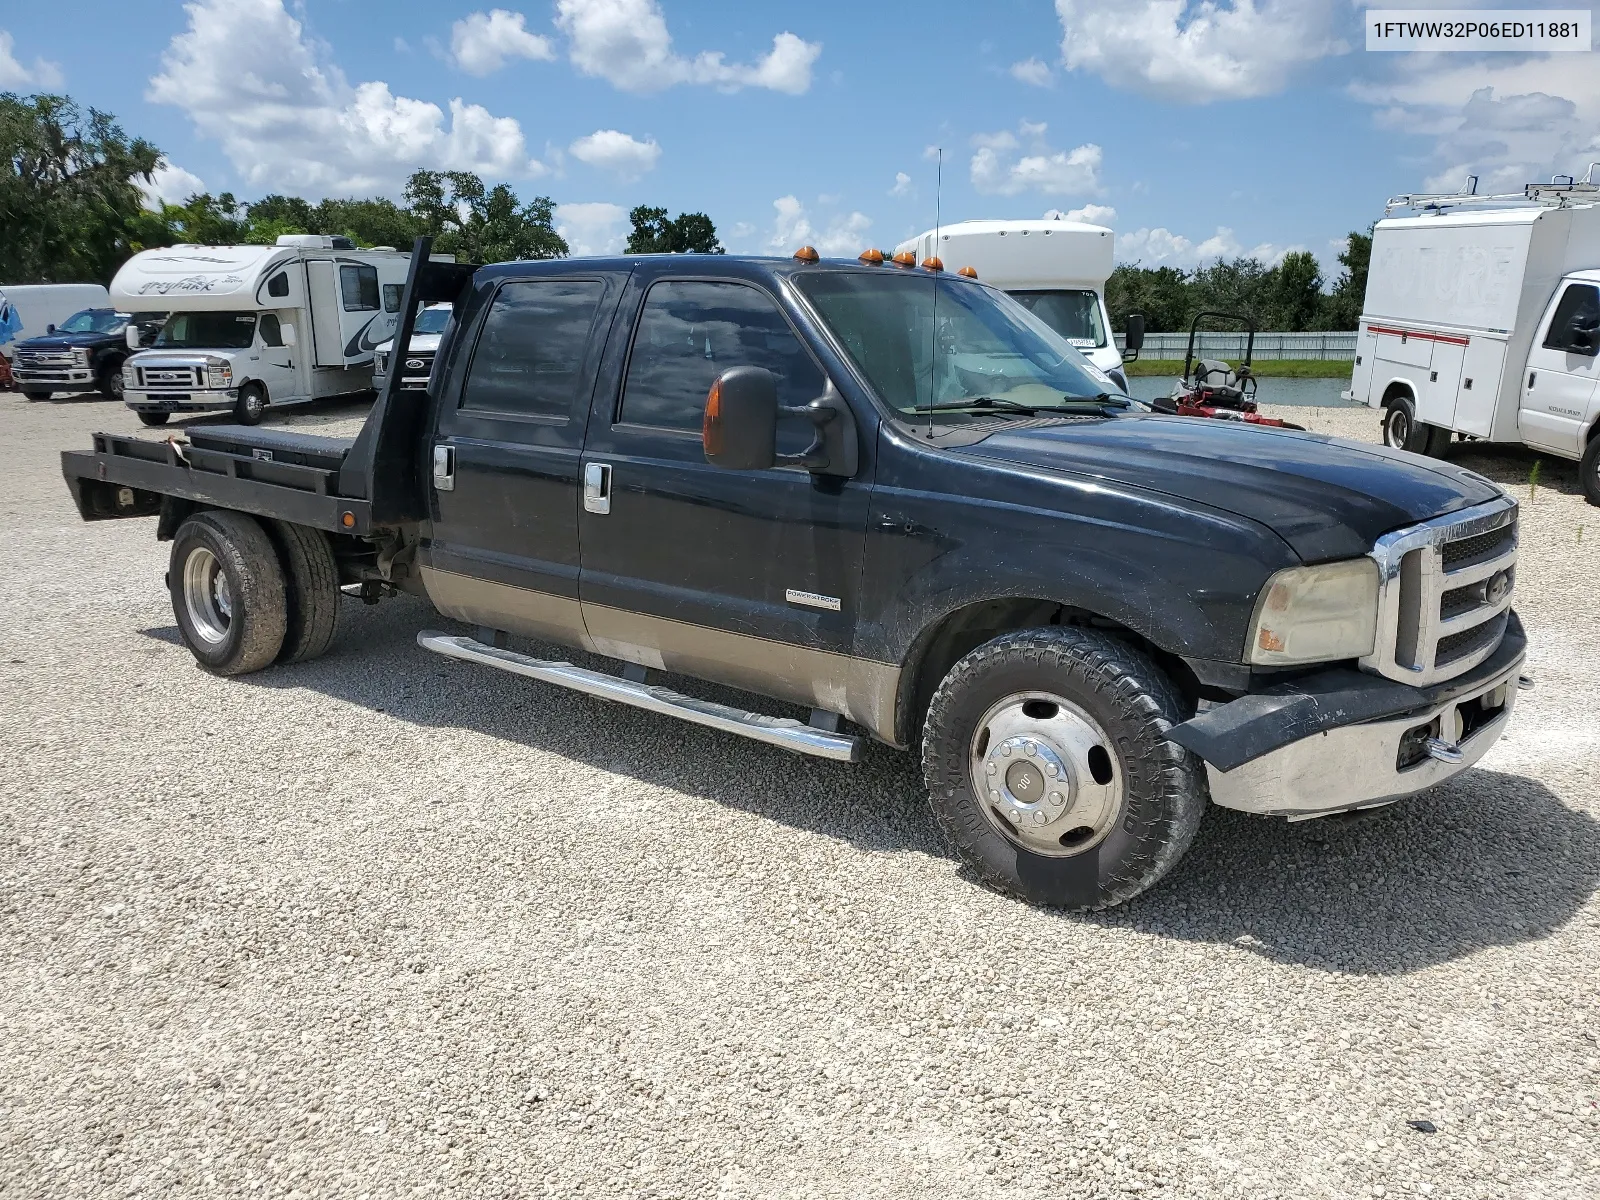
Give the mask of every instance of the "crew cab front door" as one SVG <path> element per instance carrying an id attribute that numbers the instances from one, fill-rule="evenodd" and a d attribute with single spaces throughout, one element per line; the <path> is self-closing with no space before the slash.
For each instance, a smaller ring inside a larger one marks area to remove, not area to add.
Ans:
<path id="1" fill-rule="evenodd" d="M 1519 416 L 1520 435 L 1527 444 L 1575 459 L 1581 454 L 1589 409 L 1600 383 L 1600 332 L 1594 328 L 1600 321 L 1600 285 L 1584 282 L 1567 282 L 1559 293 L 1530 353 Z"/>
<path id="2" fill-rule="evenodd" d="M 585 484 L 580 523 L 583 564 L 579 592 L 590 642 L 599 652 L 632 663 L 720 681 L 870 722 L 868 694 L 893 670 L 853 655 L 870 480 L 817 477 L 798 467 L 738 472 L 711 466 L 704 455 L 700 431 L 708 389 L 718 374 L 734 366 L 764 366 L 777 377 L 781 405 L 800 406 L 824 392 L 828 379 L 773 297 L 757 284 L 738 281 L 651 277 L 636 273 L 623 311 L 638 311 L 628 337 L 612 337 L 607 374 L 621 383 L 597 397 L 584 456 Z M 780 451 L 798 451 L 809 443 L 810 426 L 791 428 L 780 422 Z"/>
<path id="3" fill-rule="evenodd" d="M 418 554 L 429 598 L 442 613 L 471 624 L 576 646 L 585 643 L 578 597 L 579 549 L 577 520 L 580 459 L 595 370 L 625 274 L 599 272 L 505 280 L 448 347 L 448 369 L 437 373 L 438 380 L 465 380 L 439 399 L 432 453 L 432 530 Z"/>

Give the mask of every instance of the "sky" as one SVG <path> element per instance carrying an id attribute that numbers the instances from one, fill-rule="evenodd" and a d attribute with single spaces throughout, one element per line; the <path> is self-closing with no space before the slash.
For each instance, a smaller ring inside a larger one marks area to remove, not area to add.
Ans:
<path id="1" fill-rule="evenodd" d="M 1221 256 L 1312 250 L 1332 277 L 1345 235 L 1381 216 L 1386 197 L 1415 190 L 1455 191 L 1469 173 L 1481 176 L 1480 191 L 1504 191 L 1600 160 L 1600 58 L 1593 53 L 1367 53 L 1361 6 L 1346 0 L 763 0 L 562 0 L 491 7 L 455 0 L 76 0 L 66 9 L 32 0 L 0 5 L 0 91 L 59 91 L 117 116 L 128 133 L 151 139 L 166 155 L 155 191 L 175 201 L 193 192 L 396 197 L 414 168 L 462 169 L 557 202 L 557 225 L 577 253 L 617 252 L 627 232 L 627 209 L 642 203 L 710 214 L 730 252 L 785 254 L 808 242 L 831 256 L 892 245 L 943 220 L 1038 217 L 1060 212 L 1113 227 L 1119 261 L 1189 268 Z"/>

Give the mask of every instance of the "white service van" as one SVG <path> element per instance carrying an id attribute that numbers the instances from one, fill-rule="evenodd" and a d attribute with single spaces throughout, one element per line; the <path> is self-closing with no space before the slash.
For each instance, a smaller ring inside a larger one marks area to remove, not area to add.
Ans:
<path id="1" fill-rule="evenodd" d="M 125 264 L 111 283 L 111 297 L 120 310 L 136 313 L 158 310 L 170 313 L 152 342 L 124 364 L 124 399 L 146 424 L 164 424 L 172 413 L 232 409 L 243 424 L 259 423 L 266 407 L 370 390 L 375 347 L 393 337 L 410 255 L 390 249 L 358 250 L 348 238 L 319 235 L 284 235 L 273 246 L 177 246 L 140 252 Z M 138 347 L 136 328 L 130 325 L 129 346 Z"/>
<path id="2" fill-rule="evenodd" d="M 1521 444 L 1580 463 L 1589 500 L 1600 505 L 1600 312 L 1600 185 L 1568 182 L 1562 185 L 1530 185 L 1522 197 L 1398 197 L 1389 205 L 1425 209 L 1422 215 L 1385 219 L 1375 225 L 1369 275 L 1349 398 L 1382 411 L 1385 443 L 1420 453 L 1440 454 L 1454 437 Z"/>
<path id="3" fill-rule="evenodd" d="M 910 252 L 921 261 L 937 256 L 947 271 L 973 267 L 979 279 L 1005 290 L 1066 339 L 1126 391 L 1127 383 L 1104 300 L 1104 286 L 1113 269 L 1114 234 L 1110 228 L 1058 218 L 1035 220 L 970 220 L 929 230 L 896 246 L 896 253 Z"/>

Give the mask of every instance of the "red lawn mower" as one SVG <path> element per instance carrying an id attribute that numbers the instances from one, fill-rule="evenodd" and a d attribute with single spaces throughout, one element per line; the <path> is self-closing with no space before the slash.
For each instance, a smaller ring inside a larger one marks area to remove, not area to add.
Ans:
<path id="1" fill-rule="evenodd" d="M 1191 326 L 1182 375 L 1169 396 L 1158 398 L 1151 402 L 1156 411 L 1177 415 L 1239 421 L 1252 424 L 1303 431 L 1303 426 L 1259 414 L 1255 399 L 1257 380 L 1251 371 L 1256 326 L 1249 316 L 1208 310 L 1198 313 Z M 1222 360 L 1195 359 L 1196 334 L 1202 321 L 1208 317 L 1240 324 L 1247 328 L 1248 334 L 1243 358 L 1237 369 Z"/>

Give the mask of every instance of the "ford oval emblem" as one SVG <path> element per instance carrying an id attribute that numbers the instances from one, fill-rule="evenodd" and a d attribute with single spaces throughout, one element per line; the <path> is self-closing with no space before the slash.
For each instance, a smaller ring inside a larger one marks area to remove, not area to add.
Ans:
<path id="1" fill-rule="evenodd" d="M 406 360 L 405 365 L 407 369 L 422 369 L 425 365 L 424 360 L 416 358 Z"/>

